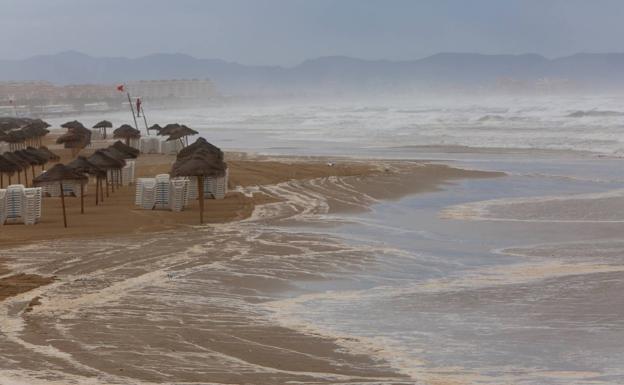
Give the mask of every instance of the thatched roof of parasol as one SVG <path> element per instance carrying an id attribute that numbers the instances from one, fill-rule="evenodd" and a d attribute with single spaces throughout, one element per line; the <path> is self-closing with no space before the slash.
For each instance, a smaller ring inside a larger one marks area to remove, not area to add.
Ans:
<path id="1" fill-rule="evenodd" d="M 177 156 L 177 159 L 181 159 L 187 157 L 191 155 L 195 152 L 201 150 L 207 151 L 214 154 L 220 159 L 223 160 L 224 155 L 221 149 L 208 142 L 205 138 L 199 137 L 195 142 L 184 148 L 180 150 Z"/>
<path id="2" fill-rule="evenodd" d="M 119 169 L 125 167 L 125 161 L 122 159 L 118 159 L 114 158 L 103 150 L 98 150 L 92 155 L 87 159 L 90 163 L 100 168 L 105 169 Z"/>
<path id="3" fill-rule="evenodd" d="M 113 138 L 132 139 L 136 139 L 140 138 L 141 134 L 140 131 L 127 124 L 124 124 L 118 128 L 113 131 Z"/>
<path id="4" fill-rule="evenodd" d="M 151 131 L 152 130 L 159 132 L 163 128 L 160 125 L 156 124 L 155 124 L 151 126 L 147 129 Z"/>
<path id="5" fill-rule="evenodd" d="M 114 148 L 119 151 L 123 152 L 127 154 L 132 158 L 136 158 L 140 155 L 140 151 L 137 149 L 133 147 L 127 145 L 120 141 L 116 141 L 113 145 L 109 146 L 110 147 Z"/>
<path id="6" fill-rule="evenodd" d="M 35 185 L 47 183 L 64 181 L 71 180 L 76 180 L 85 183 L 88 181 L 88 177 L 82 173 L 79 172 L 64 165 L 59 163 L 60 164 L 56 164 L 48 170 L 35 178 L 33 181 Z"/>
<path id="7" fill-rule="evenodd" d="M 83 156 L 79 156 L 79 157 L 75 159 L 71 162 L 67 164 L 67 167 L 76 171 L 80 173 L 84 173 L 92 175 L 101 176 L 106 176 L 106 170 L 98 167 L 87 160 L 87 158 Z"/>
<path id="8" fill-rule="evenodd" d="M 42 165 L 46 163 L 47 163 L 47 159 L 36 153 L 26 150 L 19 150 L 14 152 L 15 155 L 23 159 L 29 163 L 31 165 Z"/>
<path id="9" fill-rule="evenodd" d="M 121 160 L 132 159 L 133 159 L 133 157 L 125 152 L 119 150 L 111 146 L 101 150 L 102 152 L 115 159 Z"/>
<path id="10" fill-rule="evenodd" d="M 57 138 L 56 143 L 59 144 L 64 144 L 64 148 L 81 148 L 86 146 L 86 140 L 87 140 L 85 136 L 81 134 L 76 132 L 71 131 L 64 134 Z"/>
<path id="11" fill-rule="evenodd" d="M 161 136 L 168 135 L 176 131 L 177 130 L 179 130 L 181 126 L 177 123 L 171 123 L 173 124 L 168 124 L 160 129 L 158 133 L 158 135 L 163 135 Z"/>
<path id="12" fill-rule="evenodd" d="M 38 164 L 44 164 L 48 163 L 51 159 L 50 158 L 50 154 L 44 151 L 40 151 L 38 148 L 30 147 L 26 147 L 26 149 L 21 151 L 25 151 L 32 156 L 36 157 L 41 163 Z"/>
<path id="13" fill-rule="evenodd" d="M 173 177 L 186 176 L 216 176 L 214 177 L 224 176 L 227 168 L 227 164 L 221 160 L 206 153 L 199 152 L 187 157 L 176 161 L 172 167 L 171 174 Z"/>
<path id="14" fill-rule="evenodd" d="M 50 161 L 58 161 L 60 160 L 60 156 L 54 153 L 44 146 L 43 146 L 35 150 L 40 152 L 45 153 Z"/>
<path id="15" fill-rule="evenodd" d="M 78 130 L 87 129 L 82 123 L 76 120 L 72 121 L 70 121 L 63 124 L 59 127 L 65 128 L 69 130 Z"/>
<path id="16" fill-rule="evenodd" d="M 5 152 L 3 155 L 4 158 L 15 164 L 19 167 L 19 170 L 23 170 L 28 168 L 30 165 L 28 162 L 17 156 L 13 153 L 9 152 Z"/>
<path id="17" fill-rule="evenodd" d="M 112 128 L 113 126 L 111 122 L 106 120 L 102 120 L 93 126 L 94 129 L 105 128 Z"/>
<path id="18" fill-rule="evenodd" d="M 13 130 L 5 133 L 3 140 L 8 143 L 21 143 L 25 141 L 26 137 L 25 133 L 21 130 Z"/>
<path id="19" fill-rule="evenodd" d="M 11 174 L 19 171 L 23 169 L 21 167 L 10 160 L 1 155 L 0 156 L 0 172 L 2 173 L 6 173 Z"/>

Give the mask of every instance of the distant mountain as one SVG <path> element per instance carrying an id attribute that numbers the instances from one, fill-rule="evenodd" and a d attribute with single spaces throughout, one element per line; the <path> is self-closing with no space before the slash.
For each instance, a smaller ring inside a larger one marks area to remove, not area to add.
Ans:
<path id="1" fill-rule="evenodd" d="M 211 78 L 223 93 L 312 93 L 323 90 L 338 91 L 350 90 L 407 89 L 446 87 L 492 87 L 503 78 L 519 82 L 534 82 L 543 78 L 566 80 L 582 88 L 601 89 L 624 88 L 624 54 L 615 53 L 601 54 L 580 54 L 554 59 L 548 59 L 536 54 L 512 55 L 488 55 L 469 53 L 441 53 L 418 60 L 406 61 L 364 60 L 340 56 L 326 57 L 309 60 L 290 68 L 275 66 L 248 66 L 216 59 L 200 59 L 181 54 L 156 54 L 133 59 L 117 57 L 92 57 L 78 52 L 70 51 L 57 54 L 37 56 L 22 60 L 0 60 L 0 81 L 43 80 L 60 84 L 112 83 L 136 80 L 190 78 Z"/>

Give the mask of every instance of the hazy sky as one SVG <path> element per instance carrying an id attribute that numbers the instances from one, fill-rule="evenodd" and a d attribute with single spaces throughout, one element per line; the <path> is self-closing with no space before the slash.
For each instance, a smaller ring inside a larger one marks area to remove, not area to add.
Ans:
<path id="1" fill-rule="evenodd" d="M 269 64 L 294 65 L 308 58 L 331 55 L 343 55 L 372 59 L 414 59 L 438 52 L 539 53 L 549 57 L 581 52 L 624 52 L 624 0 L 221 0 L 0 0 L 0 59 L 10 59 L 69 50 L 76 50 L 98 56 L 124 56 L 135 57 L 157 52 L 184 53 L 203 58 L 218 58 L 248 64 Z"/>

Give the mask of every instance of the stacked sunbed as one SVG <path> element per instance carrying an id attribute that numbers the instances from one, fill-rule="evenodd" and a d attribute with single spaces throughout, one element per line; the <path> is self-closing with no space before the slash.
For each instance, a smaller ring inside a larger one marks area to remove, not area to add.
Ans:
<path id="1" fill-rule="evenodd" d="M 28 225 L 34 225 L 41 217 L 42 188 L 35 188 L 26 188 L 22 185 L 11 185 L 4 189 L 0 189 L 0 225 L 7 223 L 22 223 Z"/>

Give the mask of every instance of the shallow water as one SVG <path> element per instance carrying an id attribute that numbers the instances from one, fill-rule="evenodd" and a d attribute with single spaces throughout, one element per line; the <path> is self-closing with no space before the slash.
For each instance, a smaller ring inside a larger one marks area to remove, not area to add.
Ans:
<path id="1" fill-rule="evenodd" d="M 418 195 L 375 205 L 372 212 L 350 218 L 352 222 L 334 230 L 349 242 L 390 245 L 399 250 L 378 257 L 375 269 L 355 273 L 334 282 L 322 282 L 316 287 L 321 293 L 273 304 L 284 324 L 306 327 L 332 335 L 361 337 L 403 371 L 425 382 L 455 380 L 459 383 L 562 384 L 619 384 L 624 382 L 624 317 L 624 300 L 620 294 L 624 286 L 623 244 L 620 240 L 624 225 L 624 196 L 620 191 L 619 175 L 597 175 L 592 181 L 586 171 L 597 164 L 589 162 L 577 173 L 579 161 L 575 160 L 566 167 L 562 160 L 557 166 L 558 174 L 567 178 L 531 174 L 532 170 L 551 168 L 552 162 L 514 165 L 512 176 L 494 179 L 466 181 L 446 187 L 445 191 Z M 484 202 L 479 206 L 489 208 L 491 199 L 497 204 L 484 215 L 470 218 L 470 210 L 461 211 L 465 216 L 441 215 L 445 210 L 469 202 Z M 498 162 L 490 168 L 505 169 Z"/>

